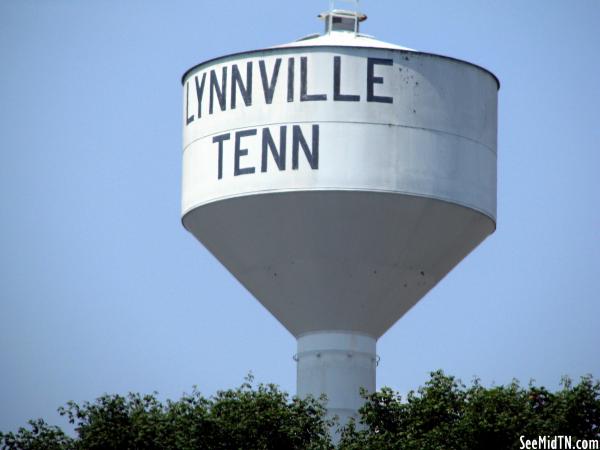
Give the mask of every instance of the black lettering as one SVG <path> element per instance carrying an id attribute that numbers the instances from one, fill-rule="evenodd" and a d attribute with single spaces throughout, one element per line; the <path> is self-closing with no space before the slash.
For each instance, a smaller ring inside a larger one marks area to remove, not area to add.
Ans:
<path id="1" fill-rule="evenodd" d="M 319 125 L 312 125 L 312 151 L 310 150 L 305 138 L 299 125 L 294 125 L 293 128 L 292 162 L 292 169 L 297 170 L 299 165 L 298 160 L 299 147 L 301 146 L 308 162 L 309 162 L 311 169 L 315 170 L 318 169 L 319 145 Z"/>
<path id="2" fill-rule="evenodd" d="M 301 90 L 300 101 L 323 101 L 327 100 L 326 94 L 307 94 L 308 89 L 307 82 L 307 57 L 301 57 Z"/>
<path id="3" fill-rule="evenodd" d="M 197 116 L 200 120 L 201 116 L 201 108 L 205 83 L 206 77 L 206 72 L 202 74 L 202 79 L 200 85 L 198 83 L 198 78 L 199 77 L 195 76 L 195 82 L 197 101 L 198 103 Z"/>
<path id="4" fill-rule="evenodd" d="M 242 175 L 247 174 L 251 174 L 255 172 L 255 168 L 253 167 L 240 168 L 240 161 L 241 157 L 248 154 L 248 149 L 244 148 L 241 148 L 241 141 L 242 137 L 253 136 L 257 134 L 257 129 L 250 129 L 246 130 L 239 131 L 235 133 L 235 147 L 234 176 Z"/>
<path id="5" fill-rule="evenodd" d="M 186 126 L 190 124 L 190 123 L 194 121 L 194 115 L 189 116 L 189 82 L 187 82 L 186 85 Z"/>
<path id="6" fill-rule="evenodd" d="M 213 112 L 214 96 L 216 95 L 221 111 L 224 111 L 226 108 L 226 96 L 227 74 L 227 67 L 223 66 L 222 71 L 221 84 L 219 84 L 215 71 L 211 69 L 210 76 L 210 94 L 209 113 L 212 114 Z"/>
<path id="7" fill-rule="evenodd" d="M 277 58 L 275 63 L 271 77 L 271 80 L 268 80 L 267 76 L 265 63 L 263 59 L 259 61 L 259 65 L 263 89 L 266 103 L 271 105 L 273 98 L 281 63 L 281 58 Z"/>
<path id="8" fill-rule="evenodd" d="M 278 152 L 274 141 L 268 127 L 263 128 L 262 135 L 262 153 L 261 172 L 267 172 L 267 161 L 268 151 L 270 150 L 279 170 L 285 170 L 286 158 L 286 136 L 287 126 L 280 126 L 280 144 Z"/>
<path id="9" fill-rule="evenodd" d="M 333 97 L 334 101 L 352 101 L 356 102 L 361 100 L 359 95 L 340 94 L 341 86 L 341 56 L 334 56 L 334 95 Z"/>
<path id="10" fill-rule="evenodd" d="M 242 96 L 245 106 L 251 106 L 252 102 L 252 62 L 247 62 L 246 67 L 246 82 L 244 83 L 236 63 L 232 67 L 231 94 L 231 109 L 236 109 L 236 94 L 237 92 L 236 85 Z"/>
<path id="11" fill-rule="evenodd" d="M 223 142 L 230 139 L 230 133 L 227 133 L 213 137 L 213 143 L 218 143 L 218 179 L 222 179 L 223 165 Z"/>
<path id="12" fill-rule="evenodd" d="M 383 77 L 378 77 L 374 76 L 374 69 L 375 65 L 393 66 L 393 59 L 368 58 L 367 63 L 367 101 L 370 102 L 393 103 L 393 98 L 386 96 L 378 96 L 374 95 L 374 84 L 383 84 Z"/>
<path id="13" fill-rule="evenodd" d="M 293 58 L 289 58 L 288 61 L 288 80 L 287 97 L 287 101 L 289 102 L 293 102 L 294 100 L 294 83 L 295 59 Z"/>

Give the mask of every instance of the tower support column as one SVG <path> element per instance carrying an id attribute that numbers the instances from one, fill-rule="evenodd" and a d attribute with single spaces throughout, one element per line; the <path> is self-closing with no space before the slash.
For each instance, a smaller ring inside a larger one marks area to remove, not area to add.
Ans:
<path id="1" fill-rule="evenodd" d="M 351 416 L 358 421 L 358 409 L 365 403 L 360 394 L 361 387 L 370 392 L 374 392 L 376 385 L 376 367 L 377 363 L 376 346 L 376 339 L 370 336 L 356 332 L 334 331 L 321 331 L 303 334 L 298 339 L 297 368 L 297 395 L 302 398 L 311 395 L 317 399 L 324 393 L 327 397 L 327 418 L 338 416 L 340 425 L 346 424 Z M 337 441 L 335 430 L 331 430 L 333 438 Z"/>

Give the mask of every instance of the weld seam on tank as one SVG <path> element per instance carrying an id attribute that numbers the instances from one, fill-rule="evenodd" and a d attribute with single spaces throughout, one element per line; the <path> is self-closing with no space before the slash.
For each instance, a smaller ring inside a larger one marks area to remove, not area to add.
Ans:
<path id="1" fill-rule="evenodd" d="M 193 144 L 198 141 L 213 136 L 222 134 L 225 132 L 233 132 L 239 130 L 280 125 L 308 124 L 317 123 L 342 124 L 365 125 L 372 125 L 377 126 L 403 128 L 415 130 L 419 130 L 451 136 L 466 140 L 482 146 L 496 157 L 497 154 L 492 147 L 482 142 L 472 138 L 447 131 L 430 128 L 400 124 L 376 122 L 354 121 L 326 120 L 315 120 L 311 121 L 276 122 L 253 124 L 242 127 L 232 128 L 228 128 L 212 133 L 200 136 L 190 141 L 183 149 L 183 154 Z"/>
<path id="2" fill-rule="evenodd" d="M 300 359 L 306 356 L 315 356 L 320 357 L 322 353 L 344 354 L 349 357 L 357 356 L 368 357 L 374 361 L 375 360 L 372 353 L 368 352 L 360 351 L 354 351 L 348 350 L 348 351 L 340 349 L 329 349 L 325 350 L 312 350 L 300 352 L 295 355 L 297 358 L 296 360 Z"/>
<path id="3" fill-rule="evenodd" d="M 381 359 L 380 355 L 376 354 L 373 357 L 373 354 L 368 352 L 346 352 L 342 350 L 337 350 L 341 353 L 346 353 L 350 358 L 355 354 L 362 356 L 368 356 L 374 362 L 376 367 L 379 365 Z M 292 357 L 293 360 L 298 363 L 301 357 L 306 355 L 310 353 L 320 354 L 320 351 L 314 350 L 316 351 L 308 352 L 295 353 Z"/>

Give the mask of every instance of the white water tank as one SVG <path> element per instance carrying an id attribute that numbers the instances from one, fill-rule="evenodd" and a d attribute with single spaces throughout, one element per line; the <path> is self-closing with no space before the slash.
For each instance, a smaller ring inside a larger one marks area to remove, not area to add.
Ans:
<path id="1" fill-rule="evenodd" d="M 363 404 L 358 389 L 375 390 L 376 340 L 496 228 L 497 78 L 489 71 L 470 63 L 385 43 L 359 33 L 358 26 L 364 15 L 336 9 L 321 15 L 326 25 L 325 33 L 280 46 L 219 57 L 193 67 L 183 75 L 183 168 L 182 213 L 184 226 L 298 339 L 297 368 L 298 395 L 328 395 L 328 412 L 345 422 Z"/>

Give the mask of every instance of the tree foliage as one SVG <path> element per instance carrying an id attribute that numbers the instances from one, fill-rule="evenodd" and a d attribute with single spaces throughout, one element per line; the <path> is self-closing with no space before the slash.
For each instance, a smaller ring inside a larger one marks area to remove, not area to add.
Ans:
<path id="1" fill-rule="evenodd" d="M 85 450 L 222 449 L 296 449 L 329 450 L 334 448 L 326 431 L 332 423 L 325 418 L 325 410 L 321 400 L 292 398 L 273 385 L 253 385 L 251 377 L 239 388 L 222 391 L 207 399 L 196 390 L 176 401 L 160 402 L 155 395 L 105 395 L 93 401 L 80 404 L 70 402 L 58 410 L 75 428 L 76 437 L 70 437 L 57 427 L 49 425 L 42 420 L 30 421 L 28 428 L 0 435 L 0 447 L 6 450 Z M 515 381 L 507 386 L 484 387 L 477 379 L 468 388 L 455 378 L 436 370 L 425 384 L 416 391 L 409 392 L 405 401 L 389 387 L 366 396 L 359 424 L 351 423 L 343 428 L 339 448 L 343 450 L 377 450 L 392 449 L 415 450 L 467 450 L 520 448 L 520 435 L 532 440 L 539 436 L 569 435 L 576 439 L 600 439 L 600 382 L 584 376 L 576 386 L 566 377 L 559 392 L 552 392 L 531 383 L 525 388 Z"/>
<path id="2" fill-rule="evenodd" d="M 523 388 L 516 380 L 507 386 L 484 388 L 477 379 L 468 388 L 455 378 L 436 370 L 429 379 L 417 392 L 410 391 L 404 403 L 398 394 L 387 388 L 367 396 L 365 405 L 361 410 L 361 427 L 351 423 L 344 429 L 340 448 L 346 450 L 377 450 L 392 449 L 415 450 L 480 450 L 502 450 L 521 447 L 519 438 L 534 439 L 538 436 L 571 436 L 575 439 L 600 439 L 600 382 L 593 380 L 591 376 L 583 377 L 575 387 L 567 377 L 562 380 L 562 389 L 555 393 L 532 384 Z"/>
<path id="3" fill-rule="evenodd" d="M 130 394 L 126 396 L 114 395 L 105 395 L 92 402 L 86 402 L 80 405 L 72 401 L 58 411 L 75 426 L 76 438 L 70 438 L 57 428 L 49 426 L 42 421 L 30 422 L 31 430 L 22 428 L 16 433 L 0 434 L 0 443 L 4 450 L 136 450 L 258 449 L 262 450 L 277 449 L 331 449 L 327 432 L 329 424 L 325 419 L 325 411 L 322 403 L 313 399 L 292 399 L 274 385 L 259 385 L 254 387 L 250 376 L 240 388 L 218 392 L 214 397 L 205 398 L 196 390 L 177 401 L 160 402 L 155 395 Z"/>
<path id="4" fill-rule="evenodd" d="M 0 432 L 0 444 L 2 444 L 2 449 L 21 450 L 70 450 L 74 448 L 74 440 L 66 435 L 61 429 L 55 426 L 50 426 L 41 419 L 36 420 L 31 420 L 28 422 L 30 429 L 22 427 L 15 433 L 10 433 L 4 434 Z"/>

